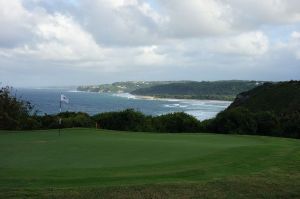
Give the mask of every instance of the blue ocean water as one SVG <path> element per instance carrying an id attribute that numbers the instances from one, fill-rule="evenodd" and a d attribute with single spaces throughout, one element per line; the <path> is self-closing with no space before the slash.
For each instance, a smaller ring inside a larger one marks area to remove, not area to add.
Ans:
<path id="1" fill-rule="evenodd" d="M 208 119 L 213 117 L 218 113 L 228 107 L 231 102 L 227 101 L 199 100 L 190 100 L 168 99 L 147 99 L 131 95 L 126 93 L 121 94 L 101 93 L 79 92 L 61 89 L 17 89 L 16 93 L 17 97 L 24 99 L 22 100 L 30 101 L 35 107 L 39 111 L 38 114 L 53 114 L 59 112 L 59 105 L 60 95 L 63 94 L 68 97 L 70 101 L 69 104 L 63 104 L 62 111 L 79 111 L 86 112 L 92 115 L 97 113 L 123 110 L 128 108 L 132 108 L 134 109 L 150 115 L 159 115 L 172 112 L 180 112 L 182 111 L 194 116 L 200 120 Z"/>

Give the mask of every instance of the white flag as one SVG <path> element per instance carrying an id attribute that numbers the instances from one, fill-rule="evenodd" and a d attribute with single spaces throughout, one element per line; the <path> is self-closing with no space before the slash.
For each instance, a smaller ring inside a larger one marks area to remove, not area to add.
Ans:
<path id="1" fill-rule="evenodd" d="M 69 103 L 69 99 L 64 95 L 61 94 L 61 102 Z"/>

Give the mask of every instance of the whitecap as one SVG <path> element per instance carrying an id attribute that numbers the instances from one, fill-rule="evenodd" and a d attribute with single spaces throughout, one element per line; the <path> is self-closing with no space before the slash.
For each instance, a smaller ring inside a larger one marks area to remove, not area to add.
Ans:
<path id="1" fill-rule="evenodd" d="M 136 96 L 129 93 L 114 93 L 113 96 L 126 98 L 129 99 L 137 99 L 137 97 Z"/>

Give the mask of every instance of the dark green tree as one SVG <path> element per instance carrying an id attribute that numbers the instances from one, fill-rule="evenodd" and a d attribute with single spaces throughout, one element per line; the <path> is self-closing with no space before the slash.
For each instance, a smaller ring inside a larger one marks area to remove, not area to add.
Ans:
<path id="1" fill-rule="evenodd" d="M 30 116 L 34 115 L 34 111 L 33 113 L 34 108 L 29 102 L 19 99 L 15 96 L 12 95 L 12 88 L 10 87 L 4 87 L 0 89 L 0 129 L 12 130 L 29 129 L 33 129 L 38 128 L 39 125 L 36 120 L 35 120 Z"/>
<path id="2" fill-rule="evenodd" d="M 263 111 L 261 112 L 255 113 L 255 117 L 257 124 L 257 133 L 261 135 L 275 135 L 279 133 L 280 129 L 280 123 L 278 118 L 273 112 L 267 111 Z"/>
<path id="3" fill-rule="evenodd" d="M 254 114 L 245 108 L 241 107 L 240 107 L 232 109 L 226 110 L 218 114 L 214 120 L 211 123 L 210 129 L 215 132 L 221 133 L 225 133 L 246 134 L 255 134 L 257 129 L 257 126 Z"/>
<path id="4" fill-rule="evenodd" d="M 198 120 L 194 117 L 183 112 L 175 112 L 177 113 L 172 113 L 155 117 L 153 119 L 153 125 L 155 130 L 159 132 L 169 132 L 173 133 L 186 132 L 199 132 L 200 126 L 200 121 Z"/>

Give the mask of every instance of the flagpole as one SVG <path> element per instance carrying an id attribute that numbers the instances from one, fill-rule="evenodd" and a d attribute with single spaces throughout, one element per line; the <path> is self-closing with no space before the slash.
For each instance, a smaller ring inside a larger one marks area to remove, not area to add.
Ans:
<path id="1" fill-rule="evenodd" d="M 62 123 L 61 118 L 61 114 L 59 117 L 59 137 L 61 133 L 61 121 Z M 61 105 L 61 94 L 60 97 L 60 102 L 59 100 L 60 104 L 60 115 L 62 110 Z"/>
<path id="2" fill-rule="evenodd" d="M 69 103 L 69 99 L 64 95 L 61 93 L 60 94 L 60 99 L 59 104 L 60 102 L 59 107 L 60 107 L 59 114 L 59 136 L 61 133 L 62 115 L 61 116 L 62 110 L 62 102 L 64 102 L 68 104 Z"/>

